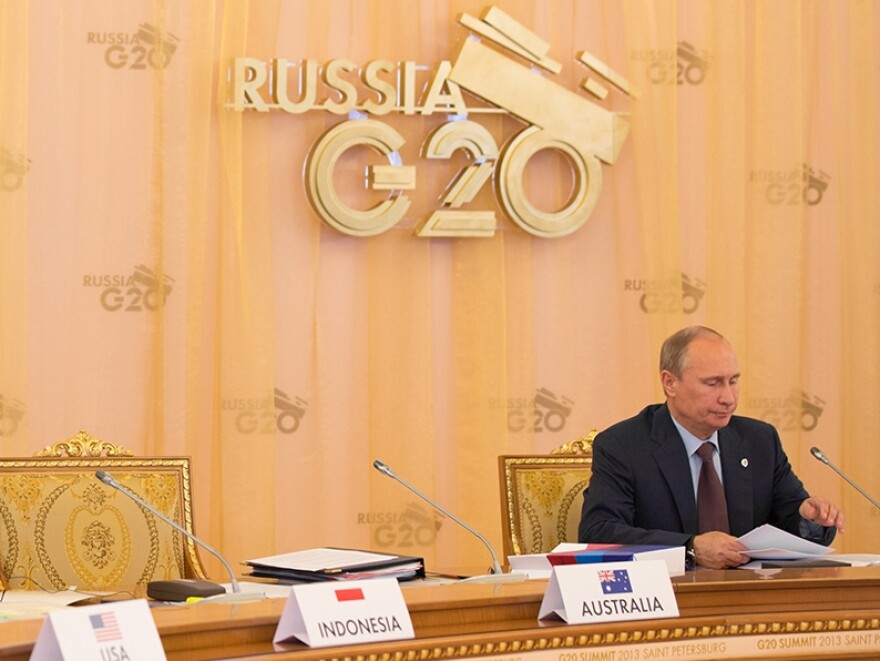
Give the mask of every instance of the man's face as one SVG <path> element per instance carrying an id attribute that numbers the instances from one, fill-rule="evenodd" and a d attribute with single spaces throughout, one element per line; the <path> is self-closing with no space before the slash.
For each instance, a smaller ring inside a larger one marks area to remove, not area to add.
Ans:
<path id="1" fill-rule="evenodd" d="M 698 337 L 689 344 L 684 368 L 680 378 L 665 370 L 661 372 L 661 379 L 667 399 L 667 404 L 674 418 L 686 429 L 699 438 L 706 439 L 715 431 L 727 425 L 738 404 L 738 385 L 740 374 L 735 353 L 727 341 L 714 337 Z"/>

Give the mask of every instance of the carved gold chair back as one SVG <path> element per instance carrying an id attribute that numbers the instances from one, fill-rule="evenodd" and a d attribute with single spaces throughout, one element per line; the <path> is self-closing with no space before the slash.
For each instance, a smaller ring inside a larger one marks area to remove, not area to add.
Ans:
<path id="1" fill-rule="evenodd" d="M 187 530 L 193 532 L 192 485 L 189 457 L 135 457 L 127 448 L 93 438 L 81 430 L 76 436 L 47 447 L 28 458 L 0 458 L 0 574 L 11 588 L 59 590 L 74 586 L 81 590 L 129 590 L 148 581 L 177 578 L 206 578 L 195 543 L 125 495 L 97 480 L 94 472 L 105 469 L 118 482 Z"/>
<path id="2" fill-rule="evenodd" d="M 592 442 L 598 431 L 593 429 L 589 434 L 559 447 L 547 455 L 503 455 L 499 457 L 499 466 L 503 528 L 503 548 L 505 556 L 546 553 L 562 542 L 577 542 L 577 529 L 580 517 L 582 501 L 581 495 L 589 483 L 592 461 Z"/>

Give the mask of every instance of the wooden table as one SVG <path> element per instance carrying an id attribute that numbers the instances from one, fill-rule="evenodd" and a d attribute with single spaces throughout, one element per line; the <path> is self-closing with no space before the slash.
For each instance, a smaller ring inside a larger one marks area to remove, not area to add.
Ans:
<path id="1" fill-rule="evenodd" d="M 667 659 L 836 658 L 880 658 L 880 567 L 818 569 L 699 571 L 672 579 L 680 612 L 680 618 L 594 625 L 567 625 L 560 621 L 537 621 L 537 616 L 547 581 L 527 581 L 514 583 L 407 586 L 403 590 L 417 637 L 412 640 L 317 649 L 292 642 L 274 646 L 271 641 L 285 602 L 281 598 L 235 604 L 205 604 L 153 608 L 152 612 L 169 659 L 263 658 L 309 660 L 323 659 L 406 660 L 463 658 L 485 656 L 500 659 L 575 661 Z M 0 659 L 27 659 L 42 623 L 39 619 L 0 623 Z"/>

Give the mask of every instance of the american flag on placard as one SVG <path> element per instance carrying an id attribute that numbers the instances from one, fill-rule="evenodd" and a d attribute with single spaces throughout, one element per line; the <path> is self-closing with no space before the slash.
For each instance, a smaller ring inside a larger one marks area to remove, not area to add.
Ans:
<path id="1" fill-rule="evenodd" d="M 629 575 L 628 570 L 601 570 L 597 573 L 603 593 L 607 594 L 630 593 L 633 591 Z"/>
<path id="2" fill-rule="evenodd" d="M 115 616 L 114 612 L 106 612 L 98 614 L 90 615 L 89 617 L 97 642 L 105 642 L 122 639 L 122 635 Z"/>

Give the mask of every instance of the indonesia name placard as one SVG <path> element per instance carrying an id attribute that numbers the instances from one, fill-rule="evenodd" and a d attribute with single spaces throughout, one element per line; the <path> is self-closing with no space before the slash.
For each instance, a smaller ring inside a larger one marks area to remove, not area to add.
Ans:
<path id="1" fill-rule="evenodd" d="M 319 647 L 414 638 L 414 632 L 409 614 L 398 581 L 393 578 L 373 579 L 316 583 L 291 586 L 291 592 L 272 641 L 278 643 L 296 638 L 310 647 Z"/>

